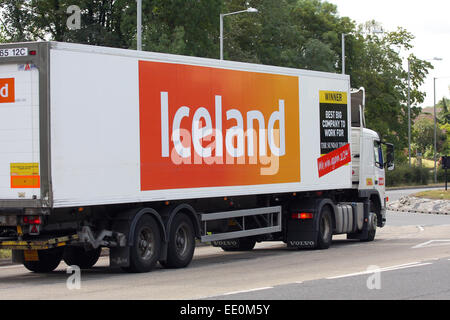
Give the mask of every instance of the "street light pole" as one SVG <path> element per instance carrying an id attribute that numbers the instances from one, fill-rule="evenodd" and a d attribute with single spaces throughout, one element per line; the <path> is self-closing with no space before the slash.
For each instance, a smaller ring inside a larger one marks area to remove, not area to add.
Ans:
<path id="1" fill-rule="evenodd" d="M 433 78 L 434 86 L 433 85 L 434 93 L 434 183 L 437 183 L 437 167 L 436 163 L 437 149 L 437 123 L 436 104 L 436 77 Z"/>
<path id="2" fill-rule="evenodd" d="M 411 112 L 410 93 L 410 84 L 411 80 L 410 69 L 410 60 L 408 57 L 408 94 L 407 92 L 408 98 L 407 96 L 408 102 L 408 145 L 409 163 L 409 167 L 411 167 Z"/>
<path id="3" fill-rule="evenodd" d="M 220 14 L 220 60 L 223 60 L 223 20 L 224 14 Z"/>
<path id="4" fill-rule="evenodd" d="M 241 13 L 246 13 L 244 12 L 251 13 L 256 13 L 259 11 L 255 8 L 250 7 L 249 9 L 233 12 L 224 14 L 220 14 L 220 60 L 223 60 L 223 18 L 226 16 L 233 15 Z"/>
<path id="5" fill-rule="evenodd" d="M 343 33 L 342 34 L 342 74 L 345 74 L 345 35 L 347 34 Z"/>
<path id="6" fill-rule="evenodd" d="M 137 4 L 137 49 L 138 51 L 142 51 L 142 0 L 136 0 Z"/>

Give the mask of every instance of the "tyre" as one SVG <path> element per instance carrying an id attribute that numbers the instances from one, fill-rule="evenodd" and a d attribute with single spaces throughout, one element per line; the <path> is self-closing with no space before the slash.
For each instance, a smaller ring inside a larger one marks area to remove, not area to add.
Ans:
<path id="1" fill-rule="evenodd" d="M 252 239 L 240 238 L 241 239 L 236 239 L 232 241 L 237 243 L 235 245 L 225 246 L 221 246 L 222 250 L 227 251 L 251 251 L 255 247 L 256 241 Z"/>
<path id="2" fill-rule="evenodd" d="M 94 249 L 86 251 L 84 247 L 69 246 L 65 248 L 63 258 L 64 262 L 69 266 L 74 265 L 78 266 L 82 269 L 87 269 L 92 267 L 96 264 L 99 259 L 101 252 L 101 248 Z"/>
<path id="3" fill-rule="evenodd" d="M 24 261 L 23 265 L 29 270 L 33 272 L 40 273 L 47 273 L 52 271 L 56 269 L 60 263 L 62 259 L 64 251 L 64 248 L 60 247 L 61 248 L 56 248 L 45 250 L 39 250 L 38 255 L 39 261 Z"/>
<path id="4" fill-rule="evenodd" d="M 148 272 L 154 268 L 160 256 L 161 248 L 161 235 L 159 227 L 154 218 L 148 215 L 144 215 L 139 220 L 134 231 L 134 237 L 132 245 L 130 248 L 130 263 L 129 267 L 122 268 L 126 271 L 129 272 L 139 273 Z"/>
<path id="5" fill-rule="evenodd" d="M 319 249 L 327 249 L 330 247 L 332 240 L 332 232 L 333 228 L 332 223 L 332 212 L 329 206 L 326 206 L 322 208 L 321 214 L 319 220 L 319 227 L 318 236 L 316 244 L 316 248 Z"/>
<path id="6" fill-rule="evenodd" d="M 376 213 L 372 213 L 371 216 L 372 221 L 371 222 L 369 226 L 368 234 L 367 238 L 363 239 L 361 239 L 361 241 L 368 242 L 374 241 L 376 235 L 377 223 L 378 222 L 377 215 Z"/>
<path id="7" fill-rule="evenodd" d="M 185 213 L 179 213 L 174 218 L 171 224 L 168 248 L 166 261 L 160 261 L 161 265 L 168 268 L 182 268 L 187 266 L 191 262 L 195 248 L 195 237 L 194 228 L 191 220 Z"/>

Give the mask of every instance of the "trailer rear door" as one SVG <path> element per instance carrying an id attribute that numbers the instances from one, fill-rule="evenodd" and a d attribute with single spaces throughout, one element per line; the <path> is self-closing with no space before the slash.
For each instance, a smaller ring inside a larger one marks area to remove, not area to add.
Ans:
<path id="1" fill-rule="evenodd" d="M 14 52 L 2 50 L 0 54 L 0 200 L 21 199 L 40 199 L 40 166 L 39 125 L 39 70 L 33 63 L 2 63 L 2 54 L 14 54 Z"/>

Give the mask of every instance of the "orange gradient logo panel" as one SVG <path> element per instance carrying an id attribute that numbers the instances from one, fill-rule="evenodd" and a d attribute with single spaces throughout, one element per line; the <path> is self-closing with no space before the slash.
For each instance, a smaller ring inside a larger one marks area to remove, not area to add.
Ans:
<path id="1" fill-rule="evenodd" d="M 299 77 L 175 64 L 143 61 L 139 61 L 140 135 L 141 190 L 257 185 L 281 183 L 300 182 L 299 100 Z"/>
<path id="2" fill-rule="evenodd" d="M 15 102 L 15 87 L 14 78 L 2 78 L 4 79 L 0 79 L 0 103 L 11 103 Z"/>

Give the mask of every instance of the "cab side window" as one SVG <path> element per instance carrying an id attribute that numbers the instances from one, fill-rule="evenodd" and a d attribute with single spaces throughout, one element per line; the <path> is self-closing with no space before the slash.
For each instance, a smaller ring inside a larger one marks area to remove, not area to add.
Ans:
<path id="1" fill-rule="evenodd" d="M 383 168 L 383 155 L 381 145 L 382 144 L 378 141 L 374 141 L 374 160 L 375 166 L 381 169 Z"/>

